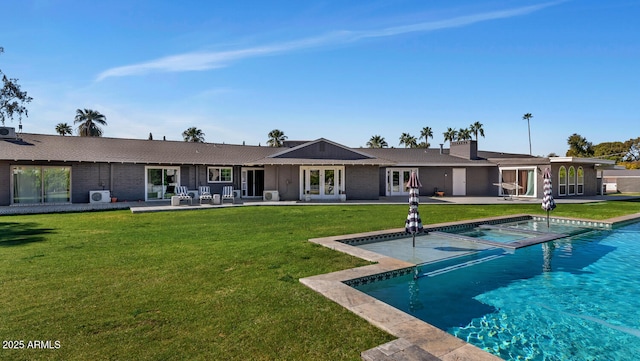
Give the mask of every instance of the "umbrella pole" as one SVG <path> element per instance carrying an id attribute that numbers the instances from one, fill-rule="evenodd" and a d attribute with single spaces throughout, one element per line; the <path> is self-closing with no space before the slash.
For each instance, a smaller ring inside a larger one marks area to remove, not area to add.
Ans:
<path id="1" fill-rule="evenodd" d="M 547 223 L 548 229 L 550 227 L 549 224 L 549 210 L 547 210 Z"/>
<path id="2" fill-rule="evenodd" d="M 415 233 L 413 233 L 413 246 L 415 249 Z"/>

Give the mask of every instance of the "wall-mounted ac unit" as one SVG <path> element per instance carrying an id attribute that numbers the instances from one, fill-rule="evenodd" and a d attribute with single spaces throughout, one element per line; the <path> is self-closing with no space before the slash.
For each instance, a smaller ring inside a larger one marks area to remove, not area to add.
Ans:
<path id="1" fill-rule="evenodd" d="M 193 200 L 198 200 L 199 198 L 199 191 L 197 190 L 188 190 L 188 194 L 192 199 Z"/>
<path id="2" fill-rule="evenodd" d="M 16 139 L 17 137 L 15 132 L 15 128 L 9 127 L 0 127 L 0 139 Z"/>
<path id="3" fill-rule="evenodd" d="M 271 190 L 267 191 L 264 191 L 263 194 L 263 200 L 266 201 L 279 201 L 279 192 L 276 190 Z"/>
<path id="4" fill-rule="evenodd" d="M 90 203 L 107 203 L 111 202 L 110 191 L 108 190 L 101 190 L 99 191 L 90 191 L 89 194 L 90 199 Z"/>

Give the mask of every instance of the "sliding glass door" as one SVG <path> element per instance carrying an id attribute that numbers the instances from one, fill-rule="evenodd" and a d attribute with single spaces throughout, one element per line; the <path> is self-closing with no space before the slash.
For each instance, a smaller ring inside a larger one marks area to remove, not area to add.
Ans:
<path id="1" fill-rule="evenodd" d="M 175 193 L 175 189 L 179 184 L 179 167 L 147 167 L 146 176 L 146 200 L 150 201 L 157 200 L 170 199 Z"/>
<path id="2" fill-rule="evenodd" d="M 14 204 L 30 204 L 53 203 L 67 203 L 71 202 L 71 194 L 70 190 L 71 182 L 71 167 L 45 166 L 14 166 L 12 169 L 12 179 L 13 187 L 12 200 Z"/>

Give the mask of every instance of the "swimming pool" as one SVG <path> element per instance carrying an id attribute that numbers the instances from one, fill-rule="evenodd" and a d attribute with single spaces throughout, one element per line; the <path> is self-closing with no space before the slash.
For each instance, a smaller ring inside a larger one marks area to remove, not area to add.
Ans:
<path id="1" fill-rule="evenodd" d="M 507 360 L 636 360 L 640 350 L 640 299 L 636 295 L 640 280 L 640 222 L 609 231 L 600 230 L 560 239 L 507 252 L 498 248 L 482 250 L 455 258 L 420 266 L 419 274 L 425 276 L 414 279 L 413 274 L 361 285 L 357 289 L 442 329 L 455 336 Z"/>

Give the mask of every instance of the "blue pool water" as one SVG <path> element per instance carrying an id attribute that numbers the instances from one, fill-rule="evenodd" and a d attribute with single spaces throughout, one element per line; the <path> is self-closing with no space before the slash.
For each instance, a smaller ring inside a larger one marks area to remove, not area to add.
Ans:
<path id="1" fill-rule="evenodd" d="M 640 246 L 640 222 L 609 231 L 596 231 L 519 249 L 508 253 L 498 248 L 482 250 L 473 254 L 420 266 L 420 274 L 427 274 L 417 279 L 410 275 L 358 286 L 358 289 L 442 329 L 506 360 L 637 360 L 640 353 Z"/>
<path id="2" fill-rule="evenodd" d="M 457 234 L 469 237 L 477 238 L 490 241 L 502 243 L 508 243 L 528 238 L 532 238 L 536 235 L 530 234 L 517 233 L 514 229 L 514 231 L 505 230 L 501 229 L 474 229 L 455 233 Z"/>

